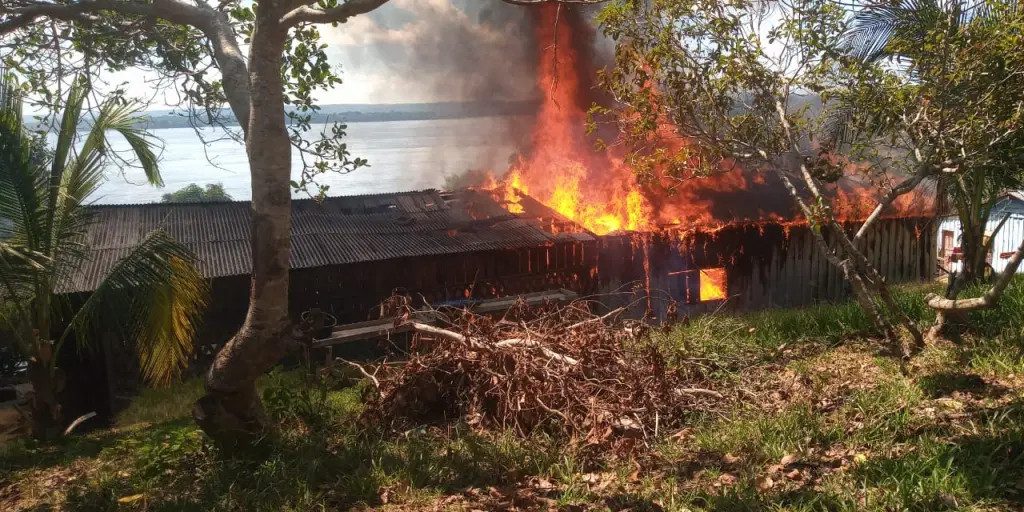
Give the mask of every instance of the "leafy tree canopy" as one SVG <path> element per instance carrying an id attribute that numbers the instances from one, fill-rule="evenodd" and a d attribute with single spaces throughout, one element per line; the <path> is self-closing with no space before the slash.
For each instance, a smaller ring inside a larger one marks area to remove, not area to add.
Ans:
<path id="1" fill-rule="evenodd" d="M 162 195 L 162 202 L 167 203 L 185 203 L 218 202 L 231 201 L 232 197 L 225 191 L 222 183 L 208 184 L 204 188 L 194 183 L 190 184 L 174 192 L 169 193 Z"/>

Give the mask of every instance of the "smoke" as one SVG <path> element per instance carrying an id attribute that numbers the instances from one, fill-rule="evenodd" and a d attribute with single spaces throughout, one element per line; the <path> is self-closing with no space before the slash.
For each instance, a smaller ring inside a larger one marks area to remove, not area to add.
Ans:
<path id="1" fill-rule="evenodd" d="M 324 36 L 332 51 L 338 54 L 336 61 L 343 63 L 345 87 L 367 89 L 366 100 L 372 102 L 449 101 L 474 102 L 513 101 L 530 99 L 536 96 L 536 54 L 530 9 L 494 0 L 392 0 L 377 10 L 325 31 Z"/>
<path id="2" fill-rule="evenodd" d="M 375 103 L 442 102 L 470 102 L 469 111 L 483 112 L 482 104 L 531 101 L 539 105 L 547 85 L 539 78 L 551 72 L 540 68 L 541 55 L 555 44 L 554 35 L 540 32 L 541 8 L 513 5 L 497 0 L 391 0 L 379 9 L 334 28 L 325 28 L 323 34 L 333 61 L 341 63 L 344 83 L 338 89 L 342 102 Z M 592 81 L 595 74 L 596 34 L 590 19 L 595 10 L 566 7 L 559 9 L 560 31 L 571 31 L 571 47 L 562 50 L 574 57 L 558 64 L 573 77 L 575 95 L 571 100 L 573 111 L 584 112 L 597 97 Z M 450 175 L 481 169 L 501 174 L 507 167 L 498 163 L 518 161 L 522 155 L 534 151 L 530 140 L 536 116 L 514 116 L 473 120 L 485 131 L 502 134 L 489 151 L 476 147 L 469 168 L 448 168 L 445 172 Z M 455 155 L 435 155 L 439 158 L 454 161 Z M 583 131 L 581 118 L 577 130 Z"/>

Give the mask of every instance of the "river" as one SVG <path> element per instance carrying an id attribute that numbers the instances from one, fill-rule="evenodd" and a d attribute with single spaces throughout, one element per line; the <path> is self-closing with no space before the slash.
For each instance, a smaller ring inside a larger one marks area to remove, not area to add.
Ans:
<path id="1" fill-rule="evenodd" d="M 346 141 L 353 156 L 367 159 L 371 165 L 347 174 L 325 174 L 317 181 L 330 187 L 328 195 L 352 195 L 417 190 L 443 187 L 446 176 L 460 174 L 470 169 L 504 170 L 523 135 L 528 120 L 521 117 L 479 117 L 479 118 L 351 123 L 348 127 Z M 202 185 L 220 182 L 235 201 L 251 198 L 250 180 L 244 147 L 236 142 L 222 138 L 205 146 L 192 128 L 167 128 L 150 131 L 162 140 L 163 148 L 160 157 L 160 168 L 166 187 L 158 188 L 146 184 L 140 169 L 128 168 L 120 173 L 113 168 L 90 202 L 101 204 L 145 203 L 159 201 L 163 194 L 177 190 L 191 183 Z M 298 157 L 293 157 L 293 177 L 298 176 L 301 166 Z M 111 141 L 114 149 L 126 149 L 126 142 L 116 138 Z M 217 139 L 217 131 L 206 132 L 207 139 Z M 315 134 L 323 127 L 314 126 Z"/>

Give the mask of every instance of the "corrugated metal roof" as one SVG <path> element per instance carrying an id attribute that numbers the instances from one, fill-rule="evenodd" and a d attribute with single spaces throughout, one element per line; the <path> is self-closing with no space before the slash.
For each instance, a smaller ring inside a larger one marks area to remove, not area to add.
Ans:
<path id="1" fill-rule="evenodd" d="M 564 241 L 592 241 L 595 237 L 537 202 L 525 198 L 526 214 L 512 215 L 486 191 L 468 189 L 450 193 L 433 190 L 400 193 L 327 198 L 321 202 L 307 199 L 293 201 L 291 266 L 296 269 L 428 255 L 436 255 L 542 246 Z M 89 257 L 58 289 L 63 292 L 93 291 L 119 259 L 123 257 L 153 229 L 163 229 L 196 253 L 202 271 L 208 278 L 250 274 L 251 270 L 250 238 L 251 202 L 223 202 L 184 204 L 103 205 L 88 207 L 96 214 L 86 236 Z"/>

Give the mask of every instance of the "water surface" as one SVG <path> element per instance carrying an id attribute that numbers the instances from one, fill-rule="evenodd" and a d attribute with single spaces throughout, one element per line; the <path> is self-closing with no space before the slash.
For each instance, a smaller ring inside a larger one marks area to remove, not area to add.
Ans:
<path id="1" fill-rule="evenodd" d="M 329 195 L 351 195 L 405 191 L 443 187 L 447 175 L 459 174 L 471 169 L 504 170 L 528 126 L 526 119 L 521 117 L 480 117 L 480 118 L 350 123 L 346 141 L 353 156 L 368 159 L 371 166 L 346 174 L 323 175 L 319 181 L 330 186 Z M 162 189 L 146 185 L 140 170 L 129 168 L 122 174 L 113 171 L 92 200 L 97 203 L 143 203 L 159 201 L 164 193 L 177 190 L 191 183 L 202 185 L 220 182 L 235 200 L 251 198 L 250 180 L 244 147 L 212 130 L 203 133 L 208 140 L 220 139 L 205 146 L 193 128 L 153 129 L 152 134 L 163 140 L 160 168 L 166 185 Z M 296 154 L 293 158 L 293 178 L 298 176 L 301 164 Z M 115 148 L 126 149 L 124 141 L 112 141 Z M 323 125 L 313 127 L 318 134 Z"/>

